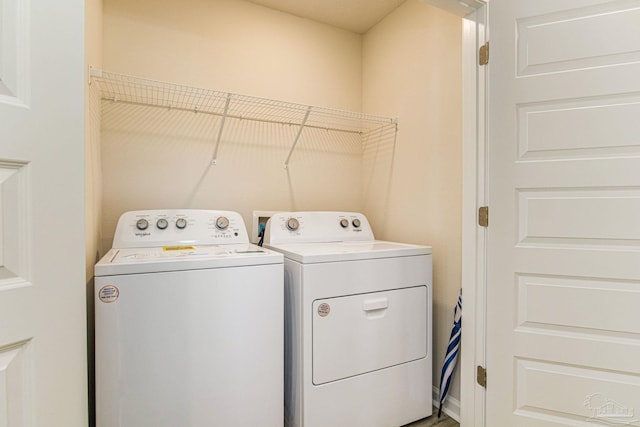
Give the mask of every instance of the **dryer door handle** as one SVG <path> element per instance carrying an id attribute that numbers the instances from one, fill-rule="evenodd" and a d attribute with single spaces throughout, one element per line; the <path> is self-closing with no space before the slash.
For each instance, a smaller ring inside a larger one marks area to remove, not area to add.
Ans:
<path id="1" fill-rule="evenodd" d="M 389 308 L 388 307 L 389 302 L 387 296 L 382 298 L 371 299 L 363 301 L 363 311 L 367 312 Z"/>

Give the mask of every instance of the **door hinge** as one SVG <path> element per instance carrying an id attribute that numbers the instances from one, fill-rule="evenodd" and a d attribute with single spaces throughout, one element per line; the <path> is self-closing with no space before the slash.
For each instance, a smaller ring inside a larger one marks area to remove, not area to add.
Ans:
<path id="1" fill-rule="evenodd" d="M 485 388 L 486 388 L 487 382 L 487 373 L 485 368 L 481 366 L 477 366 L 477 383 L 481 386 Z"/>
<path id="2" fill-rule="evenodd" d="M 479 65 L 485 65 L 489 63 L 489 42 L 487 41 L 484 45 L 480 47 L 479 52 Z"/>
<path id="3" fill-rule="evenodd" d="M 479 208 L 478 217 L 478 222 L 480 226 L 484 227 L 488 227 L 489 221 L 489 215 L 488 206 L 483 206 Z"/>

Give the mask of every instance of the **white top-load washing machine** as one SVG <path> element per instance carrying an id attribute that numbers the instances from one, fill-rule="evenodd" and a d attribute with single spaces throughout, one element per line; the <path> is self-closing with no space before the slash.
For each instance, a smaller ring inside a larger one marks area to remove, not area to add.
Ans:
<path id="1" fill-rule="evenodd" d="M 283 253 L 285 257 L 285 424 L 291 427 L 367 427 L 398 426 L 432 415 L 432 268 L 431 247 L 380 241 L 376 241 L 365 215 L 357 213 L 329 212 L 275 213 L 267 223 L 264 246 Z"/>
<path id="2" fill-rule="evenodd" d="M 283 255 L 250 244 L 243 219 L 236 212 L 201 210 L 156 210 L 128 212 L 122 215 L 117 225 L 113 247 L 95 267 L 95 334 L 97 427 L 162 427 L 261 426 L 282 427 L 283 420 Z"/>

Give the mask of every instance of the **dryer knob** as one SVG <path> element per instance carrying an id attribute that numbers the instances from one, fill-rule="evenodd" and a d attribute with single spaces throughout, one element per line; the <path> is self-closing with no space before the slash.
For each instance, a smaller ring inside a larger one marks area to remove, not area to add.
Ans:
<path id="1" fill-rule="evenodd" d="M 167 228 L 168 226 L 168 222 L 166 219 L 162 218 L 160 219 L 158 219 L 156 223 L 156 227 L 161 230 L 163 230 Z"/>
<path id="2" fill-rule="evenodd" d="M 145 219 L 139 219 L 136 223 L 136 228 L 140 230 L 145 230 L 148 228 L 149 224 L 147 220 Z"/>
<path id="3" fill-rule="evenodd" d="M 187 220 L 184 218 L 178 218 L 175 223 L 177 228 L 180 229 L 182 229 L 186 228 L 187 224 Z"/>
<path id="4" fill-rule="evenodd" d="M 352 220 L 352 224 L 355 228 L 359 228 L 361 226 L 361 222 L 358 218 Z"/>
<path id="5" fill-rule="evenodd" d="M 215 224 L 217 229 L 218 228 L 220 230 L 224 230 L 228 228 L 229 224 L 229 220 L 227 217 L 221 216 L 217 218 Z"/>
<path id="6" fill-rule="evenodd" d="M 297 219 L 293 218 L 289 218 L 286 223 L 287 228 L 292 231 L 294 231 L 298 229 L 299 227 L 299 222 Z"/>
<path id="7" fill-rule="evenodd" d="M 349 221 L 346 219 L 341 219 L 340 222 L 341 227 L 343 228 L 347 228 L 349 225 Z"/>

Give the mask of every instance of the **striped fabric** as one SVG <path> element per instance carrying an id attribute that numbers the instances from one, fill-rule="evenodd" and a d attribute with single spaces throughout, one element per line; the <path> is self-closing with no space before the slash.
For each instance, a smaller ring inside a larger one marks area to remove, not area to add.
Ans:
<path id="1" fill-rule="evenodd" d="M 454 309 L 454 320 L 449 342 L 441 374 L 440 383 L 439 404 L 438 417 L 440 417 L 442 412 L 443 404 L 446 398 L 450 385 L 452 377 L 456 364 L 459 351 L 461 336 L 461 316 L 462 294 L 462 288 L 457 303 Z"/>

